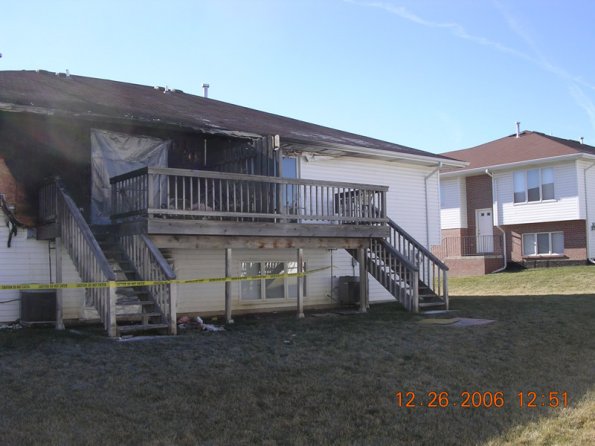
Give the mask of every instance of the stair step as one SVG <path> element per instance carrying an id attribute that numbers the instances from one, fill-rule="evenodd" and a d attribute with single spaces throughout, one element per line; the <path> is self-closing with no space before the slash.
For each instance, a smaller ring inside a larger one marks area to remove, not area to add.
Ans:
<path id="1" fill-rule="evenodd" d="M 118 326 L 118 334 L 127 333 L 140 332 L 144 331 L 157 330 L 161 330 L 169 328 L 168 324 L 142 324 L 137 325 L 128 325 Z"/>
<path id="2" fill-rule="evenodd" d="M 421 308 L 436 307 L 440 307 L 445 306 L 445 302 L 441 301 L 436 301 L 434 302 L 419 302 L 418 305 Z"/>
<path id="3" fill-rule="evenodd" d="M 152 301 L 127 301 L 125 302 L 117 302 L 117 306 L 128 306 L 139 305 L 146 306 L 153 305 L 156 303 Z"/>
<path id="4" fill-rule="evenodd" d="M 141 320 L 146 317 L 148 318 L 153 317 L 160 317 L 162 316 L 160 312 L 150 312 L 146 313 L 127 313 L 117 314 L 116 317 L 117 320 L 125 320 L 136 321 Z"/>
<path id="5" fill-rule="evenodd" d="M 134 270 L 115 269 L 114 270 L 113 268 L 114 273 L 118 274 L 119 273 L 126 275 L 132 274 L 136 274 L 136 271 Z"/>
<path id="6" fill-rule="evenodd" d="M 116 290 L 116 294 L 119 294 L 123 296 L 129 297 L 133 297 L 141 295 L 147 295 L 150 293 L 146 290 L 141 290 L 133 289 L 133 287 L 123 287 Z"/>

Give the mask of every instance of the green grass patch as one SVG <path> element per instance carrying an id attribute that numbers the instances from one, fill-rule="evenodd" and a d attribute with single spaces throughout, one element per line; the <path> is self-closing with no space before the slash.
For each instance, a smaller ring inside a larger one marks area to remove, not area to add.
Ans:
<path id="1" fill-rule="evenodd" d="M 0 428 L 2 445 L 43 444 L 47 445 L 124 444 L 162 445 L 325 444 L 493 444 L 593 444 L 595 345 L 593 334 L 595 298 L 585 293 L 560 296 L 464 296 L 451 299 L 457 316 L 496 320 L 490 325 L 463 327 L 419 324 L 422 316 L 406 313 L 396 304 L 374 305 L 368 314 L 312 316 L 298 322 L 293 314 L 242 318 L 225 333 L 188 332 L 177 337 L 122 343 L 107 339 L 97 330 L 55 332 L 52 328 L 0 332 Z M 570 408 L 519 407 L 517 392 L 567 392 Z M 503 392 L 504 407 L 460 407 L 463 392 Z M 395 392 L 415 392 L 417 408 L 398 407 Z M 449 392 L 449 407 L 427 408 L 432 392 Z"/>
<path id="2" fill-rule="evenodd" d="M 474 277 L 449 278 L 449 293 L 454 296 L 478 296 L 483 295 L 487 296 L 508 295 L 562 295 L 591 293 L 595 292 L 595 265 L 587 265 L 583 266 L 574 266 L 551 268 L 541 268 L 510 271 Z"/>

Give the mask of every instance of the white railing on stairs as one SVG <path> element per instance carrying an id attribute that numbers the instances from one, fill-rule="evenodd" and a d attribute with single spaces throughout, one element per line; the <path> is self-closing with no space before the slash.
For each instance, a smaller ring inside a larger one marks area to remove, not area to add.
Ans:
<path id="1" fill-rule="evenodd" d="M 398 252 L 418 268 L 419 274 L 419 280 L 429 289 L 434 293 L 436 297 L 442 300 L 447 310 L 449 305 L 448 288 L 448 268 L 442 261 L 416 240 L 395 222 L 389 218 L 388 223 L 390 230 L 390 234 L 387 242 Z"/>
<path id="2" fill-rule="evenodd" d="M 57 179 L 43 186 L 40 192 L 40 206 L 39 213 L 42 223 L 56 222 L 61 242 L 70 256 L 83 282 L 114 282 L 116 277 L 107 259 L 102 251 L 80 211 L 72 199 L 65 190 L 61 180 Z M 109 336 L 117 336 L 116 315 L 116 290 L 114 284 L 109 284 L 113 286 L 98 288 L 90 288 L 86 289 L 87 302 L 96 308 Z"/>
<path id="3" fill-rule="evenodd" d="M 131 261 L 142 280 L 147 281 L 163 281 L 172 280 L 177 277 L 161 253 L 147 236 L 143 234 L 120 236 L 118 239 L 119 244 L 124 250 L 130 261 Z M 149 285 L 146 287 L 154 300 L 156 305 L 164 316 L 169 326 L 169 330 L 170 334 L 175 335 L 177 330 L 176 319 L 177 314 L 176 310 L 177 284 L 158 284 L 156 285 Z"/>
<path id="4" fill-rule="evenodd" d="M 372 239 L 368 257 L 368 270 L 408 311 L 417 312 L 419 304 L 419 269 L 399 252 L 397 251 L 384 240 L 380 239 Z"/>

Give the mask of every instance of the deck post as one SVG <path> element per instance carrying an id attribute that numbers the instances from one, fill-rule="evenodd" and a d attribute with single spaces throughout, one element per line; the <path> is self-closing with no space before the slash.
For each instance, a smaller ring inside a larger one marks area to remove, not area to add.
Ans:
<path id="1" fill-rule="evenodd" d="M 63 283 L 63 277 L 62 254 L 63 246 L 61 237 L 56 237 L 55 241 L 56 263 L 56 283 Z M 63 289 L 56 289 L 56 319 L 55 328 L 58 330 L 64 330 L 65 328 L 63 321 Z"/>
<path id="2" fill-rule="evenodd" d="M 108 281 L 108 288 L 106 295 L 108 300 L 107 304 L 108 308 L 107 309 L 106 328 L 108 332 L 108 336 L 112 337 L 116 337 L 118 334 L 117 322 L 116 317 L 116 304 L 117 300 L 116 291 L 116 286 L 115 281 Z"/>
<path id="3" fill-rule="evenodd" d="M 445 304 L 445 309 L 449 311 L 449 304 L 448 283 L 448 271 L 445 270 L 443 273 L 443 292 Z"/>
<path id="4" fill-rule="evenodd" d="M 168 285 L 169 291 L 169 320 L 168 322 L 170 327 L 169 329 L 170 335 L 177 335 L 177 293 L 178 285 L 175 283 L 171 283 Z"/>
<path id="5" fill-rule="evenodd" d="M 358 248 L 359 277 L 360 281 L 360 312 L 364 313 L 367 312 L 367 296 L 368 292 L 367 285 L 367 278 L 366 255 L 365 248 Z"/>
<path id="6" fill-rule="evenodd" d="M 305 317 L 304 313 L 303 294 L 304 289 L 303 288 L 304 279 L 303 275 L 303 258 L 304 260 L 303 252 L 303 248 L 297 248 L 297 269 L 298 273 L 297 282 L 297 314 L 298 320 Z"/>
<path id="7" fill-rule="evenodd" d="M 233 324 L 234 322 L 232 318 L 232 281 L 225 281 L 225 319 L 227 324 Z M 225 277 L 231 277 L 232 263 L 232 248 L 225 248 Z"/>

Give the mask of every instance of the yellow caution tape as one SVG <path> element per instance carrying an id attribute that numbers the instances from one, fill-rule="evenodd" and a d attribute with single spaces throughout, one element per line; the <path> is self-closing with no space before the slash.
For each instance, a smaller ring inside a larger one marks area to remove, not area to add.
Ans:
<path id="1" fill-rule="evenodd" d="M 290 277 L 304 277 L 307 275 L 325 270 L 330 268 L 330 266 L 320 268 L 300 273 L 290 273 L 249 276 L 224 277 L 212 278 L 190 279 L 155 280 L 151 281 L 119 281 L 97 282 L 64 283 L 26 284 L 20 284 L 0 285 L 0 290 L 37 290 L 91 288 L 139 287 L 140 286 L 160 285 L 177 284 L 195 284 L 219 282 L 228 282 L 283 278 Z"/>

